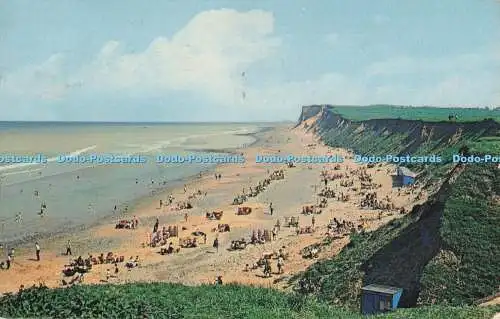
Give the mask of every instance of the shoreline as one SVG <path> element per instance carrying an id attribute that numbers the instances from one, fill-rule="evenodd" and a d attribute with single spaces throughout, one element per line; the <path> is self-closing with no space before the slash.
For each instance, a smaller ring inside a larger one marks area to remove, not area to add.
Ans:
<path id="1" fill-rule="evenodd" d="M 132 217 L 131 213 L 139 206 L 149 203 L 159 196 L 167 195 L 177 189 L 194 182 L 199 179 L 200 173 L 204 175 L 212 173 L 222 166 L 229 163 L 218 163 L 189 175 L 169 181 L 167 185 L 156 188 L 150 193 L 128 201 L 117 204 L 116 215 L 113 210 L 104 211 L 100 217 L 91 222 L 70 226 L 63 226 L 63 229 L 57 231 L 38 233 L 23 236 L 23 238 L 14 240 L 8 240 L 0 242 L 0 251 L 12 247 L 19 249 L 25 248 L 28 244 L 32 244 L 36 241 L 50 238 L 56 240 L 67 236 L 75 232 L 84 232 L 111 222 L 117 218 L 123 218 Z M 241 147 L 214 149 L 202 149 L 194 150 L 186 149 L 187 151 L 200 152 L 236 154 L 245 149 L 256 146 L 262 142 L 262 134 L 273 130 L 277 127 L 266 126 L 256 130 L 255 132 L 233 134 L 239 136 L 251 136 L 254 141 Z M 128 207 L 127 212 L 123 212 L 124 207 Z M 1 260 L 5 256 L 0 256 Z"/>
<path id="2" fill-rule="evenodd" d="M 42 258 L 40 262 L 33 261 L 34 251 L 31 245 L 17 250 L 12 269 L 0 272 L 0 292 L 16 292 L 20 284 L 27 286 L 43 283 L 50 287 L 61 287 L 61 269 L 70 259 L 110 252 L 125 258 L 139 256 L 140 268 L 127 271 L 123 264 L 118 264 L 122 269 L 117 277 L 106 282 L 113 284 L 132 282 L 167 282 L 191 285 L 211 283 L 216 276 L 222 275 L 225 282 L 245 284 L 286 289 L 286 278 L 306 269 L 318 259 L 303 259 L 301 253 L 304 248 L 322 241 L 329 222 L 333 217 L 358 224 L 360 215 L 365 216 L 369 230 L 373 230 L 395 218 L 396 214 L 386 214 L 378 220 L 376 211 L 359 208 L 360 195 L 355 193 L 350 202 L 331 200 L 324 213 L 316 216 L 317 231 L 309 234 L 295 235 L 295 228 L 284 227 L 279 233 L 277 239 L 261 245 L 251 245 L 244 250 L 234 251 L 229 249 L 231 241 L 247 238 L 256 230 L 270 230 L 277 221 L 299 215 L 301 226 L 308 226 L 312 217 L 301 214 L 304 205 L 315 205 L 321 181 L 321 172 L 326 169 L 333 170 L 335 165 L 298 165 L 292 169 L 282 164 L 259 164 L 251 161 L 239 164 L 224 163 L 204 172 L 201 179 L 196 174 L 188 181 L 180 183 L 163 192 L 159 192 L 137 202 L 124 216 L 136 216 L 140 222 L 137 230 L 115 229 L 113 219 L 102 219 L 99 225 L 86 230 L 51 238 L 41 242 Z M 240 150 L 247 159 L 259 154 L 278 154 L 282 152 L 310 154 L 323 154 L 332 151 L 348 154 L 348 150 L 331 148 L 320 143 L 315 136 L 287 125 L 277 127 L 270 131 L 258 133 L 259 139 L 249 147 Z M 192 237 L 194 232 L 204 232 L 208 236 L 206 244 L 200 242 L 197 248 L 181 248 L 178 253 L 166 256 L 159 254 L 159 247 L 144 246 L 149 240 L 152 227 L 158 217 L 160 226 L 178 226 L 179 236 L 168 239 L 178 248 L 182 239 Z M 266 252 L 278 251 L 282 247 L 287 247 L 290 257 L 281 280 L 275 281 L 276 277 L 266 278 L 252 271 L 244 272 L 245 264 L 252 264 Z M 231 204 L 235 196 L 268 178 L 272 171 L 284 169 L 285 178 L 272 181 L 263 192 L 247 200 L 242 206 L 252 208 L 251 215 L 235 215 L 236 206 Z M 378 183 L 383 184 L 380 195 L 395 195 L 391 177 L 385 172 L 393 166 L 385 165 L 368 169 Z M 113 265 L 97 263 L 85 277 L 84 284 L 100 284 L 106 276 L 106 269 Z M 348 242 L 348 236 L 333 241 L 330 248 L 320 253 L 319 259 L 334 257 Z M 177 205 L 199 190 L 208 193 L 192 199 L 193 209 L 174 209 Z M 417 202 L 411 195 L 394 198 L 397 205 L 407 207 Z M 170 193 L 175 197 L 173 205 L 159 208 L 158 201 Z M 367 166 L 348 162 L 339 165 L 345 173 Z M 221 221 L 207 219 L 204 213 L 212 211 L 223 211 L 224 215 Z M 231 226 L 230 232 L 213 232 L 220 222 Z M 71 240 L 73 256 L 64 255 L 66 240 Z M 221 241 L 221 249 L 214 251 L 211 243 L 216 237 Z M 214 180 L 213 171 L 223 174 L 221 180 Z M 271 202 L 276 213 L 270 215 L 268 208 Z M 314 149 L 306 146 L 312 143 L 319 143 Z M 188 191 L 184 192 L 182 184 L 186 184 Z M 189 220 L 183 218 L 186 213 Z"/>

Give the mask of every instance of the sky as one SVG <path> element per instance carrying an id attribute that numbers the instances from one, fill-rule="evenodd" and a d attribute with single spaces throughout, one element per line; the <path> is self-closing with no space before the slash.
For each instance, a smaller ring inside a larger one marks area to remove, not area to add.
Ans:
<path id="1" fill-rule="evenodd" d="M 70 0 L 0 0 L 0 120 L 55 121 L 277 121 L 298 119 L 301 105 L 316 104 L 359 105 L 381 104 L 473 107 L 500 106 L 500 2 L 493 0 L 422 0 L 418 1 L 382 0 L 317 0 L 311 1 L 251 0 L 227 1 L 195 0 L 134 1 Z"/>

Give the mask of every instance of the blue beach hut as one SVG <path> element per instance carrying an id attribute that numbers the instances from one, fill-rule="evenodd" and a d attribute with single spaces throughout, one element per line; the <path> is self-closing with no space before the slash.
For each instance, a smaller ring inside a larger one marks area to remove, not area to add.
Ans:
<path id="1" fill-rule="evenodd" d="M 397 174 L 399 182 L 402 186 L 405 186 L 414 184 L 417 174 L 405 167 L 398 167 L 397 170 Z"/>
<path id="2" fill-rule="evenodd" d="M 385 312 L 396 309 L 397 307 L 403 291 L 403 289 L 401 288 L 392 287 L 383 285 L 372 284 L 362 288 L 362 292 L 361 309 L 362 314 L 373 314 L 378 313 Z"/>

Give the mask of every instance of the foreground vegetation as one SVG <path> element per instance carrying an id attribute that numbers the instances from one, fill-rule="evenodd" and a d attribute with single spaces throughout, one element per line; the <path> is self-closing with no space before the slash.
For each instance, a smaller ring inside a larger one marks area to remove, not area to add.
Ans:
<path id="1" fill-rule="evenodd" d="M 497 291 L 499 285 L 500 261 L 500 247 L 497 242 L 500 237 L 500 172 L 492 165 L 469 165 L 458 177 L 451 187 L 441 189 L 438 196 L 422 206 L 416 207 L 411 214 L 391 222 L 375 231 L 351 237 L 351 243 L 332 259 L 322 261 L 312 265 L 302 274 L 293 279 L 299 292 L 355 309 L 360 307 L 361 287 L 372 283 L 384 284 L 404 288 L 400 304 L 407 307 L 436 304 L 457 306 L 467 304 L 472 305 L 475 301 L 493 294 Z"/>
<path id="2" fill-rule="evenodd" d="M 338 308 L 301 296 L 285 294 L 271 289 L 256 288 L 233 285 L 188 287 L 176 284 L 152 283 L 143 284 L 80 286 L 65 289 L 31 288 L 17 295 L 6 296 L 0 299 L 0 316 L 18 317 L 51 318 L 287 318 L 334 318 L 357 319 L 364 318 L 360 314 Z M 461 307 L 425 307 L 414 309 L 403 309 L 387 314 L 373 317 L 398 319 L 427 318 L 437 319 L 444 318 L 491 318 L 498 308 Z"/>
<path id="3" fill-rule="evenodd" d="M 463 122 L 480 121 L 490 118 L 500 122 L 500 108 L 493 109 L 481 108 L 454 108 L 432 107 L 415 107 L 405 106 L 383 105 L 359 106 L 340 106 L 334 105 L 332 108 L 334 112 L 339 114 L 348 119 L 358 121 L 374 119 L 385 119 L 389 118 L 398 119 L 396 118 L 411 120 L 434 121 L 448 121 L 448 117 L 451 113 L 457 115 L 456 122 Z"/>

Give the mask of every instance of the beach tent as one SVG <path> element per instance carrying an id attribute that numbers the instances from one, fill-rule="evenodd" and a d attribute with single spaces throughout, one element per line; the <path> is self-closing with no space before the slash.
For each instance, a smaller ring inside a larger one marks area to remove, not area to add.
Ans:
<path id="1" fill-rule="evenodd" d="M 417 174 L 405 167 L 398 167 L 397 170 L 397 176 L 401 185 L 405 186 L 413 184 L 417 175 Z"/>
<path id="2" fill-rule="evenodd" d="M 372 284 L 362 288 L 361 312 L 365 315 L 378 313 L 385 312 L 396 309 L 398 305 L 400 299 L 404 289 L 400 288 L 393 287 L 382 285 Z"/>

